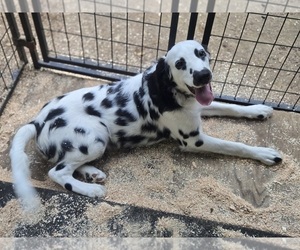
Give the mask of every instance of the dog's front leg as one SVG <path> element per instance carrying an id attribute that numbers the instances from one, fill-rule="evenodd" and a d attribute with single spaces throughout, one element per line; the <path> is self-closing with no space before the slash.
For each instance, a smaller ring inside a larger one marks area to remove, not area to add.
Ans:
<path id="1" fill-rule="evenodd" d="M 185 144 L 181 146 L 183 150 L 193 152 L 209 152 L 227 155 L 236 156 L 244 158 L 249 158 L 261 161 L 262 162 L 267 165 L 272 165 L 278 163 L 282 161 L 280 154 L 275 150 L 271 148 L 261 147 L 255 147 L 251 146 L 238 142 L 233 142 L 220 139 L 209 136 L 205 134 L 201 133 L 196 139 L 191 137 L 185 140 Z"/>
<path id="2" fill-rule="evenodd" d="M 268 118 L 272 115 L 273 110 L 271 107 L 264 105 L 260 104 L 247 106 L 217 102 L 213 101 L 209 106 L 203 106 L 203 108 L 201 114 L 203 116 L 209 116 L 207 117 L 216 116 L 241 117 L 243 117 L 253 119 L 258 119 L 262 120 Z"/>

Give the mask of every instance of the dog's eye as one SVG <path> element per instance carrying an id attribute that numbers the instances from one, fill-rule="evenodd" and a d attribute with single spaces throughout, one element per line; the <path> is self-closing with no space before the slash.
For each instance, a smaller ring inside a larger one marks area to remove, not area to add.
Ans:
<path id="1" fill-rule="evenodd" d="M 175 64 L 175 66 L 179 71 L 180 69 L 185 70 L 186 68 L 186 63 L 184 59 L 182 58 L 178 60 L 177 60 Z"/>
<path id="2" fill-rule="evenodd" d="M 206 52 L 203 50 L 201 50 L 195 49 L 194 52 L 196 56 L 196 57 L 200 58 L 204 58 L 206 56 Z"/>

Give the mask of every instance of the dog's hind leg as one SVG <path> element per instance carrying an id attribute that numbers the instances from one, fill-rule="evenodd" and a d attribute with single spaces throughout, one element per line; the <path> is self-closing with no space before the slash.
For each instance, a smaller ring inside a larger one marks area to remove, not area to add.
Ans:
<path id="1" fill-rule="evenodd" d="M 63 158 L 55 167 L 50 170 L 48 174 L 51 179 L 59 184 L 66 189 L 73 192 L 91 197 L 103 197 L 105 194 L 105 189 L 102 185 L 82 182 L 78 180 L 73 177 L 73 173 L 79 168 L 79 172 L 90 175 L 95 175 L 96 180 L 105 177 L 105 174 L 101 171 L 91 166 L 85 165 L 85 163 L 90 162 L 102 156 L 105 150 L 107 143 L 107 139 L 103 134 L 101 140 L 97 137 L 95 137 L 99 139 L 93 139 L 95 135 L 91 133 L 90 136 L 73 142 L 72 147 L 67 153 L 66 151 Z M 83 140 L 86 144 L 86 146 L 83 146 Z"/>
<path id="2" fill-rule="evenodd" d="M 49 171 L 49 177 L 54 181 L 69 191 L 70 191 L 83 195 L 91 197 L 104 197 L 106 192 L 105 189 L 102 185 L 97 184 L 85 183 L 78 180 L 73 177 L 73 174 L 74 170 L 78 168 L 78 164 L 74 163 L 66 163 L 62 162 L 57 165 Z"/>
<path id="3" fill-rule="evenodd" d="M 204 106 L 201 112 L 201 116 L 219 116 L 238 117 L 242 117 L 254 119 L 264 119 L 269 118 L 272 114 L 273 110 L 271 107 L 264 105 L 259 104 L 257 105 L 244 106 L 233 104 L 224 103 L 218 102 L 213 101 L 209 106 Z"/>

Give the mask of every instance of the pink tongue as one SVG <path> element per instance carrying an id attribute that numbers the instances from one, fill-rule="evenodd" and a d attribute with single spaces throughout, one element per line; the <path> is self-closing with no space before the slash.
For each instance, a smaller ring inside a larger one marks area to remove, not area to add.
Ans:
<path id="1" fill-rule="evenodd" d="M 201 105 L 208 106 L 213 101 L 214 97 L 212 91 L 210 82 L 204 86 L 200 88 L 195 88 L 195 91 L 196 99 Z"/>

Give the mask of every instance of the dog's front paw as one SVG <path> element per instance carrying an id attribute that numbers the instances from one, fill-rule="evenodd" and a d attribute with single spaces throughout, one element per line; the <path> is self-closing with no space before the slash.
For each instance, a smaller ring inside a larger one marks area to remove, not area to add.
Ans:
<path id="1" fill-rule="evenodd" d="M 248 106 L 246 107 L 247 111 L 247 118 L 258 119 L 262 120 L 271 117 L 271 116 L 273 112 L 273 108 L 265 105 L 259 104 L 255 105 Z"/>
<path id="2" fill-rule="evenodd" d="M 256 156 L 255 158 L 263 163 L 267 165 L 273 165 L 282 162 L 282 159 L 279 153 L 275 150 L 271 148 L 260 147 L 256 147 Z"/>
<path id="3" fill-rule="evenodd" d="M 86 184 L 89 185 L 87 189 L 85 190 L 85 194 L 83 195 L 85 195 L 92 198 L 97 198 L 95 197 L 101 198 L 105 196 L 106 194 L 106 190 L 104 186 L 96 184 Z"/>

